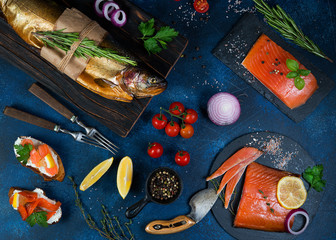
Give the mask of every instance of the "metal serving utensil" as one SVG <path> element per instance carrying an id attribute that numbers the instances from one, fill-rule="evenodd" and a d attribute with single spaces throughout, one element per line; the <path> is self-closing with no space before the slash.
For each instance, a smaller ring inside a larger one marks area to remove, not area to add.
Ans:
<path id="1" fill-rule="evenodd" d="M 61 132 L 72 136 L 76 141 L 88 144 L 108 150 L 114 154 L 116 154 L 112 151 L 113 150 L 106 147 L 95 140 L 89 137 L 85 134 L 81 132 L 72 132 L 65 129 L 63 129 L 58 125 L 50 121 L 44 119 L 23 111 L 16 109 L 15 108 L 6 106 L 3 112 L 6 115 L 31 124 L 44 128 L 57 132 Z"/>
<path id="2" fill-rule="evenodd" d="M 87 137 L 88 137 L 95 141 L 114 154 L 118 151 L 118 147 L 101 134 L 101 133 L 94 128 L 86 126 L 83 122 L 79 121 L 78 117 L 48 93 L 37 84 L 35 82 L 29 89 L 29 91 L 52 108 L 63 116 L 68 119 L 72 122 L 75 123 L 84 129 L 86 132 Z"/>
<path id="3" fill-rule="evenodd" d="M 207 188 L 209 189 L 204 189 L 194 194 L 189 203 L 192 211 L 188 214 L 179 216 L 171 220 L 156 220 L 151 222 L 147 225 L 145 229 L 147 233 L 154 234 L 170 234 L 179 232 L 187 229 L 191 227 L 200 221 L 205 217 L 212 207 L 216 201 L 218 196 L 214 188 Z"/>

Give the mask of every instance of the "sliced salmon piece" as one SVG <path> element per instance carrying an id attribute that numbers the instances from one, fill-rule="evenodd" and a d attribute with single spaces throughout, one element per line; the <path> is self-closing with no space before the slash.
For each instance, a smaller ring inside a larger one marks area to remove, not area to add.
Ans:
<path id="1" fill-rule="evenodd" d="M 296 108 L 304 104 L 318 88 L 317 80 L 311 72 L 308 76 L 301 76 L 305 82 L 305 87 L 301 90 L 297 89 L 294 84 L 294 79 L 287 78 L 286 76 L 290 71 L 286 65 L 286 60 L 291 59 L 297 61 L 299 64 L 299 69 L 306 69 L 304 65 L 300 64 L 298 60 L 291 54 L 280 47 L 267 36 L 263 33 L 253 46 L 241 64 L 250 72 L 264 85 L 286 105 L 292 109 Z"/>
<path id="2" fill-rule="evenodd" d="M 54 204 L 51 203 L 45 199 L 41 198 L 40 198 L 38 203 L 38 207 L 40 207 L 46 210 L 51 211 L 57 211 L 57 210 L 61 205 L 61 203 L 59 201 Z"/>
<path id="3" fill-rule="evenodd" d="M 215 172 L 205 179 L 208 181 L 213 179 L 224 174 L 227 171 L 236 165 L 240 163 L 249 158 L 254 158 L 256 159 L 263 153 L 256 148 L 250 147 L 243 147 L 243 148 L 234 153 L 231 157 L 226 160 Z"/>
<path id="4" fill-rule="evenodd" d="M 41 161 L 40 165 L 45 167 L 46 172 L 52 176 L 56 175 L 58 172 L 58 168 L 56 163 L 52 156 L 49 146 L 47 144 L 43 144 L 38 147 L 38 151 L 41 157 L 42 157 L 42 161 Z M 45 157 L 48 157 L 49 161 L 53 161 L 52 165 L 54 166 L 49 168 L 48 167 Z"/>
<path id="5" fill-rule="evenodd" d="M 47 221 L 57 212 L 55 211 L 51 211 L 53 212 L 48 212 L 47 215 Z"/>
<path id="6" fill-rule="evenodd" d="M 42 158 L 43 158 L 48 154 L 50 153 L 50 150 L 47 144 L 43 144 L 38 146 L 38 151 L 41 157 Z"/>
<path id="7" fill-rule="evenodd" d="M 25 220 L 27 219 L 28 215 L 27 211 L 25 207 L 21 205 L 18 206 L 18 211 L 20 214 L 22 218 L 22 220 L 26 221 Z"/>
<path id="8" fill-rule="evenodd" d="M 22 139 L 21 144 L 23 146 L 25 146 L 27 144 L 32 144 L 30 145 L 34 146 L 33 141 L 31 139 L 26 138 Z"/>
<path id="9" fill-rule="evenodd" d="M 37 194 L 36 192 L 28 191 L 24 191 L 26 190 L 19 192 L 19 194 L 25 198 L 25 202 L 32 202 L 36 200 L 38 195 Z"/>
<path id="10" fill-rule="evenodd" d="M 224 205 L 226 209 L 227 209 L 229 205 L 230 199 L 235 188 L 240 179 L 244 172 L 246 168 L 247 167 L 243 167 L 237 174 L 227 183 L 225 191 L 225 203 Z"/>
<path id="11" fill-rule="evenodd" d="M 275 169 L 253 162 L 247 167 L 243 190 L 234 223 L 234 227 L 254 229 L 268 231 L 276 231 L 281 232 L 285 231 L 285 218 L 290 211 L 282 207 L 279 203 L 276 196 L 278 181 L 283 177 L 293 175 L 298 176 L 292 173 Z M 275 211 L 272 213 L 271 207 Z M 291 224 L 293 224 L 294 218 Z"/>
<path id="12" fill-rule="evenodd" d="M 31 152 L 30 150 L 30 159 L 31 161 L 35 166 L 40 167 L 40 160 L 42 159 L 38 151 L 34 148 L 33 148 Z"/>
<path id="13" fill-rule="evenodd" d="M 33 202 L 29 203 L 28 202 L 25 206 L 26 210 L 27 210 L 28 216 L 30 216 L 38 206 L 41 199 L 41 198 L 38 199 Z"/>
<path id="14" fill-rule="evenodd" d="M 224 188 L 227 183 L 241 170 L 246 168 L 246 166 L 253 162 L 257 159 L 262 155 L 262 152 L 258 150 L 258 152 L 254 155 L 245 159 L 245 160 L 236 165 L 230 169 L 226 172 L 222 179 L 219 187 L 217 191 L 217 194 L 219 194 Z"/>

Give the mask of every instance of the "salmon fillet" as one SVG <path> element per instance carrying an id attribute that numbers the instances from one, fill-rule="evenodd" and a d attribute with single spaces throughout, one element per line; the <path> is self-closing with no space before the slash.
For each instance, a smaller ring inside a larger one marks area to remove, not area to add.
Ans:
<path id="1" fill-rule="evenodd" d="M 278 181 L 283 177 L 288 176 L 299 176 L 289 172 L 278 170 L 253 162 L 247 167 L 244 185 L 242 194 L 234 222 L 234 227 L 254 229 L 268 231 L 274 231 L 281 232 L 285 231 L 285 218 L 290 211 L 282 207 L 278 202 L 276 195 Z M 272 214 L 271 208 L 275 210 Z M 291 225 L 293 224 L 294 220 L 293 218 Z M 268 207 L 267 203 L 271 204 Z"/>
<path id="2" fill-rule="evenodd" d="M 290 71 L 286 65 L 286 59 L 291 59 L 297 61 L 299 64 L 299 69 L 306 69 L 304 65 L 300 64 L 298 60 L 291 54 L 280 47 L 267 36 L 263 33 L 253 46 L 244 60 L 243 59 L 242 65 L 250 72 L 265 86 L 283 102 L 287 106 L 292 109 L 296 108 L 304 104 L 312 95 L 318 87 L 316 79 L 312 73 L 307 76 L 301 76 L 305 82 L 305 87 L 301 90 L 297 89 L 294 84 L 294 79 L 287 78 L 286 76 Z"/>

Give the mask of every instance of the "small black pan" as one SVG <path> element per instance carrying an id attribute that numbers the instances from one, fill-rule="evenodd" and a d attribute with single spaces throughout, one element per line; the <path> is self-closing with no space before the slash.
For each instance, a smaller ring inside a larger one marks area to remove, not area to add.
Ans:
<path id="1" fill-rule="evenodd" d="M 131 219 L 138 215 L 139 213 L 144 207 L 147 203 L 152 202 L 160 204 L 167 204 L 171 203 L 177 199 L 180 195 L 182 191 L 182 183 L 181 179 L 175 171 L 169 168 L 165 167 L 161 167 L 157 169 L 156 169 L 147 177 L 146 184 L 146 194 L 144 198 L 133 205 L 127 209 L 125 214 L 127 218 Z M 152 180 L 160 171 L 163 172 L 167 172 L 171 175 L 176 177 L 176 182 L 178 182 L 178 186 L 177 192 L 173 197 L 166 199 L 159 199 L 152 196 L 151 184 Z"/>

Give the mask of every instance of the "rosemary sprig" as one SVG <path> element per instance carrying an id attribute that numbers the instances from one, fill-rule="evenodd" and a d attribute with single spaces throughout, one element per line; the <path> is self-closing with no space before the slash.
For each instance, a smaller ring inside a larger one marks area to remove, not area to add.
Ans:
<path id="1" fill-rule="evenodd" d="M 316 44 L 305 35 L 303 33 L 299 28 L 291 17 L 285 13 L 285 11 L 278 5 L 272 8 L 266 3 L 262 0 L 252 0 L 255 2 L 255 6 L 258 11 L 263 14 L 267 21 L 270 26 L 271 26 L 279 32 L 280 32 L 282 36 L 293 42 L 297 45 L 306 50 L 318 56 L 326 59 L 331 62 L 334 62 L 330 58 L 325 55 Z"/>
<path id="2" fill-rule="evenodd" d="M 103 219 L 99 220 L 102 226 L 102 230 L 101 230 L 92 218 L 90 214 L 86 213 L 84 209 L 77 190 L 77 185 L 74 181 L 72 177 L 68 177 L 72 183 L 76 198 L 75 203 L 76 206 L 78 206 L 86 222 L 90 228 L 95 230 L 103 237 L 112 240 L 133 240 L 135 239 L 129 227 L 129 226 L 132 222 L 128 222 L 124 223 L 125 226 L 130 236 L 130 238 L 127 237 L 117 217 L 113 216 L 113 218 L 117 225 L 117 229 L 113 224 L 112 219 L 107 211 L 105 206 L 103 205 L 102 204 L 102 209 L 101 211 L 103 215 Z M 122 236 L 119 235 L 117 231 L 121 232 Z"/>
<path id="3" fill-rule="evenodd" d="M 74 53 L 74 56 L 79 57 L 85 58 L 90 57 L 100 57 L 98 58 L 104 57 L 108 59 L 112 59 L 124 64 L 129 64 L 133 66 L 137 66 L 137 63 L 125 56 L 121 56 L 111 49 L 107 48 L 100 47 L 96 45 L 95 41 L 91 40 L 85 37 L 79 46 Z M 42 41 L 45 45 L 54 48 L 58 48 L 63 50 L 68 53 L 73 43 L 79 40 L 79 32 L 73 32 L 65 33 L 63 28 L 62 30 L 50 31 L 40 31 L 33 33 L 36 37 Z"/>

